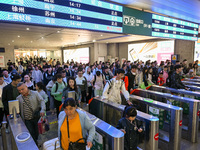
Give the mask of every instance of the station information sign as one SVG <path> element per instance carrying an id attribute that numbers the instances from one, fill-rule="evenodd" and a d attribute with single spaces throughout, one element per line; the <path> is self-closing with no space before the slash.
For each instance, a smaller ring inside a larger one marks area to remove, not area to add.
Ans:
<path id="1" fill-rule="evenodd" d="M 130 34 L 144 35 L 151 36 L 152 30 L 152 15 L 151 13 L 145 12 L 138 10 L 125 7 L 123 9 L 123 33 Z"/>
<path id="2" fill-rule="evenodd" d="M 199 25 L 194 23 L 189 22 L 180 20 L 167 17 L 154 14 L 152 14 L 152 36 L 154 36 L 166 38 L 170 38 L 186 40 L 190 40 L 197 41 L 198 39 L 198 31 Z"/>
<path id="3" fill-rule="evenodd" d="M 108 32 L 123 33 L 122 22 L 122 18 L 123 6 L 118 5 L 98 0 L 0 0 L 0 20 L 8 22 L 14 22 L 44 25 L 62 27 L 75 28 L 93 30 Z"/>

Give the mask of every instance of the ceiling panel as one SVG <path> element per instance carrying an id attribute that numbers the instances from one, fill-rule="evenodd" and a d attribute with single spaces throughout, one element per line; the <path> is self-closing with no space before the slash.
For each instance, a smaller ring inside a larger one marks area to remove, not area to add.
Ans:
<path id="1" fill-rule="evenodd" d="M 135 41 L 150 39 L 154 37 L 142 36 L 119 34 L 115 34 L 99 32 L 96 32 L 85 30 L 70 29 L 62 28 L 43 27 L 41 26 L 32 26 L 16 24 L 0 23 L 0 34 L 1 32 L 0 41 L 0 47 L 4 47 L 9 45 L 13 46 L 17 48 L 60 48 L 64 46 L 72 46 L 78 44 L 83 44 L 95 42 L 106 43 L 106 42 L 113 43 L 117 43 Z M 29 28 L 29 30 L 26 29 Z"/>

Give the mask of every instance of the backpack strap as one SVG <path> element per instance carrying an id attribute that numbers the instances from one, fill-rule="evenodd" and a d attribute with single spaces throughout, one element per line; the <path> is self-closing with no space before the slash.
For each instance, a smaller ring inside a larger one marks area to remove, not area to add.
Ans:
<path id="1" fill-rule="evenodd" d="M 107 94 L 109 94 L 111 89 L 113 85 L 113 80 L 112 79 L 106 82 L 109 84 L 109 88 Z"/>
<path id="2" fill-rule="evenodd" d="M 96 75 L 94 75 L 93 87 L 95 85 L 96 79 Z"/>

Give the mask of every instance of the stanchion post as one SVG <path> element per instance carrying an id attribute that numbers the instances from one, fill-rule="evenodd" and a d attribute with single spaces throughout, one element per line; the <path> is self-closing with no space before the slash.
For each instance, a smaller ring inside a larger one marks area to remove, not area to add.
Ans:
<path id="1" fill-rule="evenodd" d="M 1 132 L 2 136 L 2 140 L 3 150 L 8 150 L 7 146 L 7 142 L 6 131 L 6 126 L 7 122 L 5 121 L 3 121 L 2 124 Z"/>

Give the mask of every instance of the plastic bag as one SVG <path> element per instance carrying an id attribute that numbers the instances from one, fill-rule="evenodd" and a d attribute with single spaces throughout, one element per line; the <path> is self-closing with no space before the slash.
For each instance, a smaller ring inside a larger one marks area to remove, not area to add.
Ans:
<path id="1" fill-rule="evenodd" d="M 40 117 L 39 121 L 38 122 L 38 128 L 39 134 L 42 134 L 46 132 L 47 131 L 49 131 L 49 123 L 47 117 L 46 116 L 44 117 Z"/>

